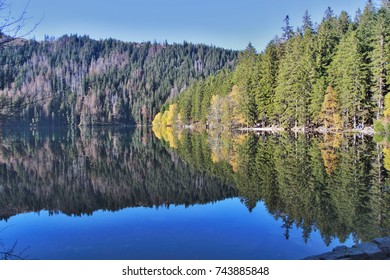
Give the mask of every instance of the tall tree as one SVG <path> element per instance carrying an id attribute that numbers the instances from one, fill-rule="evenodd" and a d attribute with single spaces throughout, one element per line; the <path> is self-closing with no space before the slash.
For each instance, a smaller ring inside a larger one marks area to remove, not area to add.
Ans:
<path id="1" fill-rule="evenodd" d="M 311 17 L 308 11 L 309 10 L 306 10 L 303 17 L 303 24 L 302 29 L 303 27 L 303 31 L 305 34 L 308 30 L 309 31 L 312 33 L 314 32 L 313 21 L 312 23 Z"/>
<path id="2" fill-rule="evenodd" d="M 368 107 L 366 94 L 368 85 L 366 83 L 366 78 L 367 74 L 363 62 L 363 57 L 359 50 L 358 40 L 355 31 L 350 31 L 341 41 L 339 47 L 331 66 L 330 70 L 332 83 L 340 98 L 340 107 L 342 118 L 344 128 L 351 127 L 355 128 L 359 122 L 364 123 L 367 121 Z"/>
<path id="3" fill-rule="evenodd" d="M 274 99 L 276 83 L 277 73 L 278 73 L 279 59 L 277 41 L 271 41 L 267 46 L 264 52 L 259 56 L 260 62 L 260 79 L 257 86 L 256 91 L 256 103 L 257 107 L 258 117 L 262 124 L 262 126 L 266 126 L 270 121 L 274 121 L 272 117 L 274 113 Z"/>
<path id="4" fill-rule="evenodd" d="M 373 50 L 370 58 L 371 62 L 372 76 L 372 87 L 374 107 L 376 111 L 376 119 L 379 120 L 383 115 L 384 101 L 384 97 L 388 91 L 388 83 L 387 66 L 390 62 L 389 42 L 390 30 L 390 11 L 383 8 L 379 10 L 375 28 L 374 33 L 373 46 Z"/>
<path id="5" fill-rule="evenodd" d="M 287 14 L 284 20 L 284 24 L 285 24 L 282 28 L 283 33 L 282 34 L 282 38 L 283 40 L 287 40 L 291 38 L 292 37 L 294 33 L 293 28 L 294 27 L 290 25 L 290 18 Z"/>
<path id="6" fill-rule="evenodd" d="M 277 86 L 275 90 L 275 112 L 285 126 L 306 126 L 310 125 L 310 118 L 309 107 L 315 76 L 315 65 L 313 49 L 313 36 L 309 28 L 303 35 L 297 34 L 287 42 L 285 56 L 281 59 L 277 81 Z"/>
<path id="7" fill-rule="evenodd" d="M 287 40 L 285 47 L 285 54 L 280 61 L 278 75 L 276 80 L 275 97 L 275 106 L 274 111 L 275 117 L 281 125 L 289 127 L 296 126 L 298 125 L 298 110 L 300 101 L 298 79 L 299 67 L 298 65 L 300 57 L 300 43 L 301 37 L 295 36 Z"/>
<path id="8" fill-rule="evenodd" d="M 246 49 L 240 55 L 238 59 L 238 63 L 235 70 L 233 79 L 234 83 L 238 86 L 241 96 L 240 109 L 247 121 L 248 125 L 254 125 L 258 119 L 257 116 L 256 95 L 255 88 L 258 83 L 260 70 L 256 52 L 255 48 L 249 43 Z"/>

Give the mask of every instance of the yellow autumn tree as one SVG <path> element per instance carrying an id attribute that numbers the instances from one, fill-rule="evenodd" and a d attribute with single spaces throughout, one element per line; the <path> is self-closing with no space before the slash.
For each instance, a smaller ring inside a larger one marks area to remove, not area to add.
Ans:
<path id="1" fill-rule="evenodd" d="M 319 144 L 319 145 L 321 149 L 321 154 L 323 159 L 324 165 L 325 170 L 328 175 L 332 174 L 337 168 L 338 157 L 337 153 L 337 149 L 339 148 L 342 141 L 342 134 L 325 134 L 323 140 L 323 142 Z"/>
<path id="2" fill-rule="evenodd" d="M 234 85 L 231 92 L 229 94 L 229 102 L 231 110 L 232 110 L 231 115 L 231 120 L 232 126 L 241 126 L 246 125 L 245 117 L 242 113 L 239 108 L 240 100 L 240 94 L 238 86 Z"/>
<path id="3" fill-rule="evenodd" d="M 160 113 L 158 113 L 154 118 L 152 122 L 152 126 L 154 127 L 157 126 L 161 126 L 161 120 L 162 114 Z"/>
<path id="4" fill-rule="evenodd" d="M 176 122 L 178 113 L 177 105 L 176 103 L 169 105 L 169 110 L 165 112 L 167 113 L 166 120 L 166 125 L 169 126 L 174 126 Z"/>
<path id="5" fill-rule="evenodd" d="M 390 148 L 387 144 L 383 149 L 384 159 L 384 168 L 388 171 L 390 171 Z"/>
<path id="6" fill-rule="evenodd" d="M 222 106 L 224 102 L 223 97 L 222 97 L 219 95 L 214 95 L 211 97 L 210 106 L 208 117 L 210 127 L 217 127 L 221 125 L 222 110 Z"/>
<path id="7" fill-rule="evenodd" d="M 390 120 L 390 94 L 387 94 L 384 99 L 384 110 L 383 115 L 384 113 L 384 117 L 386 120 Z"/>
<path id="8" fill-rule="evenodd" d="M 340 130 L 342 126 L 340 113 L 339 112 L 339 105 L 337 93 L 333 88 L 332 86 L 328 86 L 324 99 L 322 106 L 320 115 L 320 119 L 323 123 L 325 128 L 329 130 Z"/>

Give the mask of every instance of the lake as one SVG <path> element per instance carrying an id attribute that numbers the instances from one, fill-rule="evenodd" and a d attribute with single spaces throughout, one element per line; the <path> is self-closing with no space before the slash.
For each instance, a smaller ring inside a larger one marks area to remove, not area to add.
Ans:
<path id="1" fill-rule="evenodd" d="M 0 140 L 0 251 L 13 249 L 15 258 L 53 260 L 110 259 L 299 259 L 328 251 L 341 244 L 350 245 L 390 234 L 390 201 L 387 172 L 389 151 L 386 144 L 369 136 L 355 135 L 335 135 L 243 134 L 225 132 L 153 131 L 149 128 L 39 129 L 2 129 Z"/>

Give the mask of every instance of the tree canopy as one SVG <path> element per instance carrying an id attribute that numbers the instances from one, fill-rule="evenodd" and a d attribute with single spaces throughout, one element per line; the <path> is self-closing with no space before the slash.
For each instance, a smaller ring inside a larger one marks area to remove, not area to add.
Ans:
<path id="1" fill-rule="evenodd" d="M 308 11 L 304 12 L 302 26 L 295 29 L 290 25 L 289 15 L 285 18 L 281 38 L 274 38 L 260 54 L 250 45 L 239 54 L 237 65 L 231 74 L 226 77 L 227 81 L 221 81 L 217 87 L 210 81 L 219 80 L 223 74 L 218 74 L 198 82 L 202 88 L 201 92 L 191 87 L 177 98 L 168 100 L 168 104 L 178 102 L 179 106 L 177 113 L 185 116 L 184 123 L 205 125 L 219 121 L 223 127 L 227 127 L 226 122 L 216 117 L 215 113 L 208 118 L 204 116 L 200 118 L 196 112 L 213 112 L 218 103 L 219 115 L 226 115 L 225 110 L 231 110 L 226 104 L 231 101 L 225 96 L 235 87 L 239 93 L 235 114 L 245 119 L 240 123 L 230 121 L 228 126 L 279 126 L 287 128 L 300 127 L 306 128 L 329 127 L 329 118 L 325 116 L 337 106 L 337 112 L 340 116 L 340 129 L 351 129 L 372 125 L 374 121 L 383 117 L 384 107 L 384 99 L 388 92 L 390 83 L 390 46 L 389 42 L 390 26 L 390 13 L 388 1 L 383 1 L 381 8 L 376 8 L 369 0 L 363 12 L 357 11 L 354 22 L 344 10 L 337 17 L 331 8 L 327 9 L 321 22 L 314 26 Z M 196 110 L 189 110 L 192 106 L 196 106 Z M 333 120 L 333 127 L 339 121 Z M 168 107 L 164 106 L 162 113 Z M 212 95 L 214 101 L 210 102 Z"/>

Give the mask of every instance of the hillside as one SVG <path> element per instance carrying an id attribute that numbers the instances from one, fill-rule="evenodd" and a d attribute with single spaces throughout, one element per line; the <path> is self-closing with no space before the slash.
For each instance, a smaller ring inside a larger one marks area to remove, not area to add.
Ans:
<path id="1" fill-rule="evenodd" d="M 154 43 L 127 43 L 111 39 L 103 40 L 94 40 L 84 36 L 71 35 L 55 39 L 48 38 L 42 42 L 31 40 L 0 49 L 0 103 L 1 115 L 7 115 L 6 108 L 12 107 L 18 122 L 22 121 L 28 124 L 59 124 L 82 125 L 119 124 L 143 124 L 150 123 L 154 115 L 159 111 L 162 104 L 170 97 L 175 97 L 197 79 L 206 77 L 225 67 L 234 67 L 237 52 L 211 46 L 190 44 L 186 42 L 182 44 Z"/>

